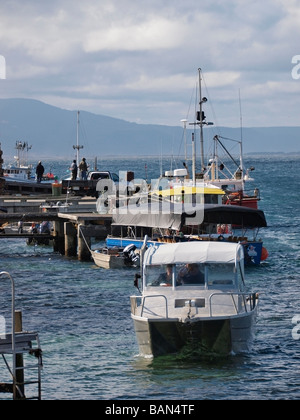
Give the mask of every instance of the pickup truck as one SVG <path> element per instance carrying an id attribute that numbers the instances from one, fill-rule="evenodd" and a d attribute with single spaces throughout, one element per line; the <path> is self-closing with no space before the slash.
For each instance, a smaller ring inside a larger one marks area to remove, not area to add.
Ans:
<path id="1" fill-rule="evenodd" d="M 76 196 L 89 196 L 98 198 L 98 193 L 96 189 L 97 184 L 101 180 L 110 180 L 114 182 L 117 187 L 119 183 L 119 179 L 118 175 L 109 171 L 92 171 L 88 173 L 87 180 L 75 180 L 77 181 L 69 180 L 62 180 L 62 193 L 67 195 L 67 192 L 71 193 Z"/>

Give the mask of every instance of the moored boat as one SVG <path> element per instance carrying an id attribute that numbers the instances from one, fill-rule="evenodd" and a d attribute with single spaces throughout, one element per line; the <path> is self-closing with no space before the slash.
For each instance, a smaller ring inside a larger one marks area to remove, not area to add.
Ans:
<path id="1" fill-rule="evenodd" d="M 124 248 L 122 247 L 113 247 L 109 248 L 105 247 L 95 250 L 91 250 L 91 255 L 96 265 L 101 268 L 108 269 L 116 269 L 128 267 L 135 267 L 139 266 L 139 249 L 136 253 L 137 248 L 134 244 L 130 244 Z"/>
<path id="2" fill-rule="evenodd" d="M 246 264 L 259 265 L 261 261 L 267 258 L 267 252 L 263 246 L 262 240 L 258 238 L 259 229 L 267 226 L 264 211 L 245 207 L 207 204 L 194 205 L 190 203 L 180 204 L 159 202 L 147 205 L 133 206 L 116 209 L 113 215 L 112 234 L 107 237 L 106 244 L 108 248 L 119 246 L 124 247 L 133 243 L 139 250 L 143 244 L 143 239 L 146 233 L 149 237 L 148 246 L 168 243 L 197 241 L 206 242 L 218 242 L 241 243 L 244 247 Z"/>
<path id="3" fill-rule="evenodd" d="M 148 248 L 144 255 L 142 267 L 141 296 L 131 296 L 131 316 L 133 320 L 139 349 L 141 355 L 154 357 L 170 353 L 184 352 L 184 354 L 199 355 L 215 354 L 224 356 L 234 353 L 248 352 L 251 347 L 253 328 L 257 314 L 258 294 L 245 291 L 244 255 L 242 246 L 238 244 L 207 242 L 190 242 Z"/>
<path id="4" fill-rule="evenodd" d="M 200 180 L 213 185 L 224 190 L 225 194 L 223 204 L 243 206 L 257 209 L 260 198 L 259 190 L 256 188 L 250 192 L 245 190 L 245 184 L 254 180 L 250 177 L 250 173 L 256 168 L 252 167 L 248 169 L 244 166 L 243 152 L 242 125 L 242 113 L 240 113 L 241 125 L 241 139 L 237 140 L 224 137 L 220 135 L 215 135 L 213 139 L 213 151 L 207 157 L 207 162 L 204 150 L 204 136 L 203 127 L 214 125 L 213 121 L 208 123 L 203 107 L 209 99 L 202 97 L 202 82 L 203 74 L 201 68 L 198 69 L 199 79 L 199 103 L 200 107 L 195 116 L 193 122 L 188 124 L 200 127 L 201 169 L 200 173 L 196 173 L 195 166 L 196 168 L 195 160 L 193 157 L 193 178 L 194 184 Z M 235 143 L 239 148 L 239 159 L 235 158 L 231 149 L 224 142 L 224 140 Z M 194 132 L 192 135 L 192 148 L 195 149 Z M 183 120 L 185 132 L 188 120 Z M 241 108 L 241 99 L 240 101 L 240 110 Z M 186 138 L 186 132 L 184 137 Z"/>

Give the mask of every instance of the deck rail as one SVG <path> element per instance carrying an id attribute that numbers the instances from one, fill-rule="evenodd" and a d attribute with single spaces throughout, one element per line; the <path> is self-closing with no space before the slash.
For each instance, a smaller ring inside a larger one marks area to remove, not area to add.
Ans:
<path id="1" fill-rule="evenodd" d="M 213 314 L 213 305 L 212 301 L 214 297 L 219 296 L 227 297 L 231 298 L 233 307 L 237 315 L 244 313 L 252 312 L 257 305 L 258 297 L 258 293 L 250 293 L 228 292 L 214 292 L 208 297 L 209 317 L 212 318 L 219 316 Z M 136 316 L 137 304 L 137 299 L 141 299 L 141 310 L 140 315 L 142 318 L 145 310 L 145 303 L 147 299 L 159 298 L 163 298 L 165 302 L 165 317 L 167 320 L 169 316 L 168 311 L 168 298 L 164 295 L 155 295 L 140 296 L 130 296 L 131 304 L 131 313 Z M 191 308 L 193 299 L 185 299 L 186 301 L 190 301 Z"/>
<path id="2" fill-rule="evenodd" d="M 135 315 L 137 307 L 137 299 L 141 299 L 141 304 L 142 306 L 141 311 L 141 315 L 140 315 L 142 318 L 145 308 L 145 302 L 147 299 L 154 298 L 163 298 L 165 301 L 165 318 L 168 319 L 168 300 L 166 296 L 164 295 L 148 295 L 146 296 L 131 296 L 131 311 L 133 315 Z"/>
<path id="3" fill-rule="evenodd" d="M 242 313 L 246 313 L 250 312 L 254 310 L 257 304 L 258 296 L 256 293 L 251 293 L 225 292 L 215 292 L 210 295 L 208 299 L 209 305 L 209 311 L 210 317 L 213 317 L 213 308 L 212 299 L 216 296 L 227 296 L 231 297 L 233 306 L 237 315 Z"/>

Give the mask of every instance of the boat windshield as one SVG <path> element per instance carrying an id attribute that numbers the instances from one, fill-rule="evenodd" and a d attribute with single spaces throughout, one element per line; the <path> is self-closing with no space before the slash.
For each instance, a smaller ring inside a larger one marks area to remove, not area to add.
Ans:
<path id="1" fill-rule="evenodd" d="M 173 265 L 152 265 L 146 267 L 146 286 L 148 287 L 171 286 L 172 286 L 173 280 L 175 273 L 175 266 Z"/>
<path id="2" fill-rule="evenodd" d="M 177 286 L 187 286 L 191 285 L 204 286 L 205 282 L 205 269 L 203 264 L 182 264 L 178 265 L 154 265 L 146 267 L 146 287 L 171 286 L 174 284 Z"/>
<path id="3" fill-rule="evenodd" d="M 236 276 L 237 278 L 235 264 L 206 263 L 204 264 L 190 264 L 168 265 L 152 265 L 146 266 L 145 274 L 146 276 L 146 287 L 157 287 L 164 286 L 166 287 L 174 285 L 177 287 L 184 286 L 204 286 L 211 288 L 226 286 L 235 286 Z"/>

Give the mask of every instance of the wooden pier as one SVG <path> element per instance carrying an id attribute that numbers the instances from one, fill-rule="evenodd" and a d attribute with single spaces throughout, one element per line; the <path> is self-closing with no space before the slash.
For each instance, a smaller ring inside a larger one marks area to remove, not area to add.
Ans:
<path id="1" fill-rule="evenodd" d="M 59 220 L 54 222 L 54 251 L 58 252 L 68 257 L 75 257 L 77 256 L 80 261 L 89 261 L 91 257 L 90 249 L 91 245 L 91 239 L 96 238 L 99 240 L 105 240 L 110 230 L 112 219 L 111 215 L 104 215 L 87 213 L 79 214 L 58 213 Z"/>
<path id="2" fill-rule="evenodd" d="M 48 203 L 53 199 L 52 197 L 36 198 L 13 197 L 7 198 L 0 197 L 0 206 L 7 209 L 8 213 L 0 213 L 0 226 L 4 227 L 4 232 L 0 233 L 0 238 L 18 238 L 53 239 L 53 250 L 68 257 L 76 257 L 81 261 L 87 261 L 91 260 L 90 248 L 92 238 L 96 238 L 104 241 L 109 233 L 112 220 L 112 215 L 105 215 L 96 213 L 96 200 L 89 201 L 78 198 L 74 199 L 69 208 L 63 212 L 54 208 L 50 208 L 45 212 L 41 207 L 41 202 Z M 53 223 L 53 232 L 49 235 L 24 233 L 20 234 L 14 232 L 5 233 L 5 226 L 19 221 L 41 223 L 45 221 L 49 221 Z"/>

